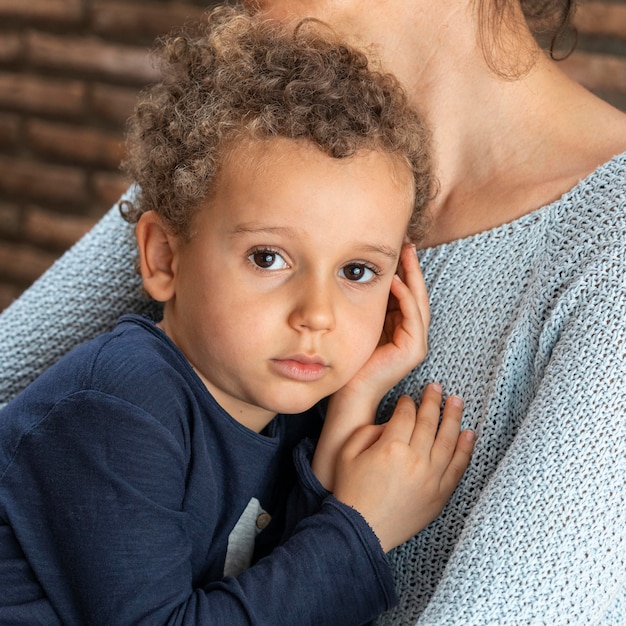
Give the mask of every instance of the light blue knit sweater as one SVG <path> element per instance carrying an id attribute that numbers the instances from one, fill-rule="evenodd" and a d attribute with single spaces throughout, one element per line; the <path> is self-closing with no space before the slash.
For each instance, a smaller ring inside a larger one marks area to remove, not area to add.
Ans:
<path id="1" fill-rule="evenodd" d="M 559 200 L 512 223 L 481 234 L 419 253 L 431 297 L 432 315 L 429 357 L 382 402 L 382 416 L 388 415 L 400 392 L 418 396 L 427 381 L 438 380 L 448 392 L 461 395 L 466 400 L 465 423 L 477 429 L 478 439 L 471 466 L 444 513 L 418 537 L 390 553 L 401 600 L 399 608 L 379 620 L 380 624 L 478 625 L 575 624 L 626 625 L 626 153 L 604 165 Z M 0 317 L 0 404 L 7 400 L 73 345 L 111 327 L 122 312 L 147 310 L 131 267 L 134 250 L 131 230 L 113 211 Z"/>

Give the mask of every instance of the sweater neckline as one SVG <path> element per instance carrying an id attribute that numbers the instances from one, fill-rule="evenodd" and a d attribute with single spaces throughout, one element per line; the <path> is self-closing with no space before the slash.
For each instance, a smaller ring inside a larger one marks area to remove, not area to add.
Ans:
<path id="1" fill-rule="evenodd" d="M 582 188 L 591 184 L 596 178 L 600 178 L 608 171 L 621 166 L 626 166 L 626 151 L 614 156 L 584 177 L 575 185 L 555 200 L 532 211 L 520 217 L 489 229 L 434 246 L 418 249 L 418 253 L 423 254 L 432 253 L 445 250 L 450 247 L 455 247 L 463 244 L 478 243 L 484 240 L 512 233 L 522 229 L 526 230 L 529 226 L 545 219 L 554 211 L 570 201 Z"/>

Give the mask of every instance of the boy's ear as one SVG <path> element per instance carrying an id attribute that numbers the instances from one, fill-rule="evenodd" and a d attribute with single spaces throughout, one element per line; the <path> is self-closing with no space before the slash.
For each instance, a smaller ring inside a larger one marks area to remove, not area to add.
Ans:
<path id="1" fill-rule="evenodd" d="M 167 302 L 175 296 L 177 238 L 169 232 L 160 217 L 153 211 L 148 211 L 142 214 L 136 226 L 136 237 L 139 250 L 140 269 L 144 288 L 153 299 L 159 302 Z"/>

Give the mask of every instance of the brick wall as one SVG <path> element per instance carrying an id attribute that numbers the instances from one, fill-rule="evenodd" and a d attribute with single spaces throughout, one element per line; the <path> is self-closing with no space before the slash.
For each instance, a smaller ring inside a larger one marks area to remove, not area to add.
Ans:
<path id="1" fill-rule="evenodd" d="M 203 0 L 0 0 L 0 311 L 11 302 L 114 203 L 127 185 L 117 170 L 122 151 L 124 122 L 131 112 L 138 89 L 157 77 L 145 53 L 156 35 L 161 34 L 190 17 L 197 16 L 212 2 Z M 577 13 L 576 24 L 580 32 L 578 51 L 563 64 L 571 75 L 609 101 L 626 111 L 626 0 L 585 0 Z"/>
<path id="2" fill-rule="evenodd" d="M 68 247 L 90 228 L 128 185 L 117 169 L 122 152 L 124 124 L 134 105 L 137 91 L 157 76 L 146 54 L 156 35 L 166 32 L 189 17 L 198 16 L 212 2 L 203 0 L 0 0 L 0 311 L 34 280 Z"/>
<path id="3" fill-rule="evenodd" d="M 574 78 L 603 98 L 626 112 L 626 0 L 601 1 L 597 0 L 583 0 L 576 13 L 574 22 L 579 34 L 576 52 L 569 58 L 562 62 L 562 67 Z"/>

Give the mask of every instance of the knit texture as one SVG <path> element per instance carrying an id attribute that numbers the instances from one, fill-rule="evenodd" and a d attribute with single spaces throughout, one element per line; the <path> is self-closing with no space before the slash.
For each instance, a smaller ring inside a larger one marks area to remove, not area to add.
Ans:
<path id="1" fill-rule="evenodd" d="M 495 625 L 626 624 L 626 181 L 626 153 L 606 164 L 557 201 L 507 225 L 419 253 L 431 299 L 432 317 L 428 359 L 396 388 L 382 404 L 382 416 L 388 416 L 401 392 L 418 398 L 427 381 L 439 381 L 447 392 L 461 395 L 465 399 L 464 423 L 477 430 L 477 443 L 470 467 L 445 512 L 416 538 L 390 554 L 401 600 L 398 608 L 379 620 L 378 624 Z"/>
<path id="2" fill-rule="evenodd" d="M 435 380 L 466 401 L 465 425 L 477 428 L 478 439 L 470 468 L 442 515 L 414 539 L 389 554 L 400 597 L 399 607 L 379 619 L 379 624 L 493 625 L 548 624 L 626 624 L 626 262 L 626 153 L 607 163 L 554 203 L 499 228 L 419 253 L 431 297 L 432 319 L 429 358 L 390 393 L 381 406 L 381 418 L 387 417 L 401 392 L 418 397 L 427 381 Z M 121 313 L 146 309 L 130 259 L 135 256 L 131 231 L 114 210 L 0 317 L 0 403 L 6 401 L 75 344 L 111 327 Z"/>

